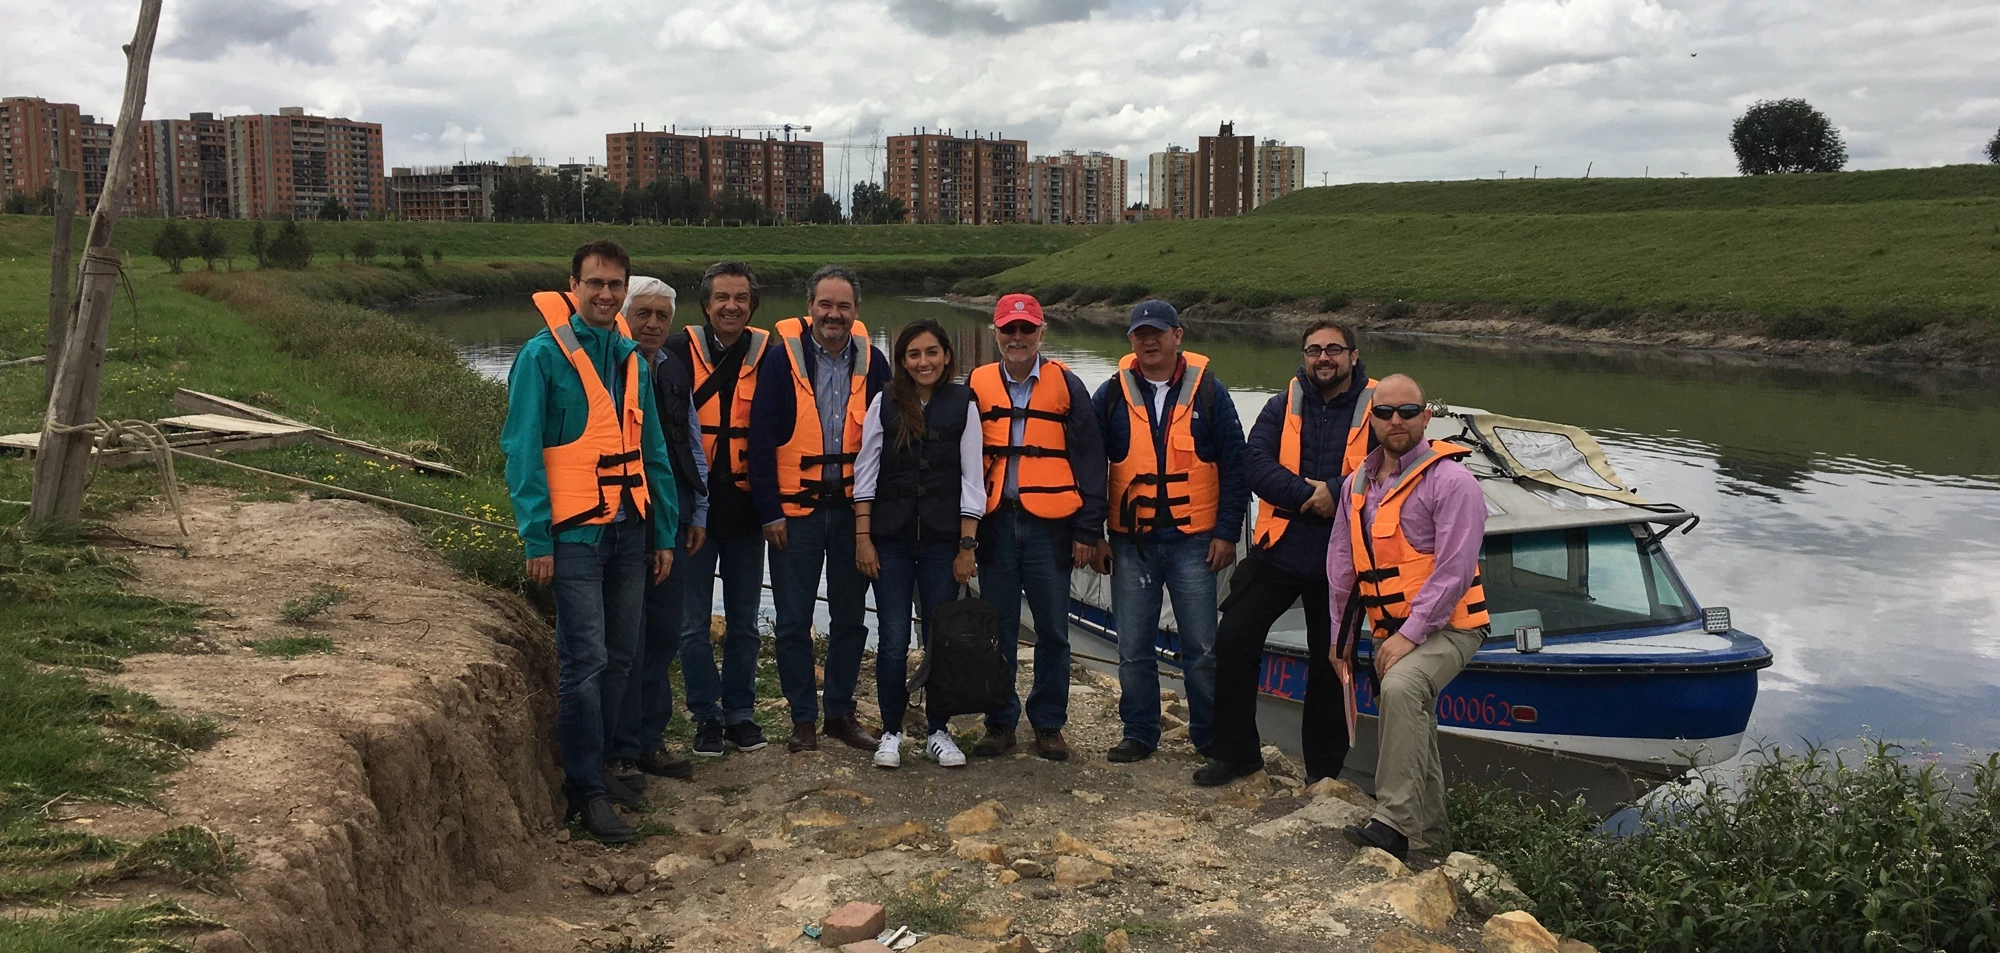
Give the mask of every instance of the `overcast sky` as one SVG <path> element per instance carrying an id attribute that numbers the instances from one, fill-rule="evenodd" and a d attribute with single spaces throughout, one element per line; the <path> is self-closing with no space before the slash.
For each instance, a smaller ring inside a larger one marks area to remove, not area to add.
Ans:
<path id="1" fill-rule="evenodd" d="M 1266 0 L 693 0 L 670 4 L 396 0 L 167 0 L 146 117 L 272 111 L 283 105 L 383 123 L 389 166 L 529 154 L 557 161 L 603 157 L 605 132 L 673 124 L 805 123 L 827 144 L 828 190 L 869 175 L 871 151 L 840 148 L 920 126 L 1001 132 L 1043 152 L 1102 149 L 1131 160 L 1135 188 L 1147 154 L 1236 122 L 1236 132 L 1305 146 L 1312 179 L 1338 182 L 1529 175 L 1643 175 L 1732 175 L 1729 122 L 1757 98 L 1806 97 L 1844 132 L 1854 169 L 1973 162 L 2000 125 L 2000 4 L 1990 0 L 1351 0 L 1343 3 Z M 136 2 L 0 0 L 0 95 L 37 95 L 115 116 Z"/>

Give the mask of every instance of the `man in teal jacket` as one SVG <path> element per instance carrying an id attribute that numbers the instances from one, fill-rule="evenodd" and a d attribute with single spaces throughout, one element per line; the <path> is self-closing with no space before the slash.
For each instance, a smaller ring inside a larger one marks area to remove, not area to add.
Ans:
<path id="1" fill-rule="evenodd" d="M 522 347 L 509 374 L 509 411 L 501 437 L 509 489 L 530 580 L 551 587 L 556 609 L 558 735 L 569 816 L 581 816 L 585 829 L 604 843 L 635 840 L 637 832 L 611 809 L 614 800 L 636 808 L 643 795 L 606 779 L 606 747 L 617 732 L 620 700 L 643 632 L 643 601 L 649 575 L 655 584 L 669 573 L 678 523 L 676 486 L 650 386 L 639 387 L 638 405 L 644 419 L 640 446 L 649 501 L 644 519 L 629 487 L 618 488 L 612 520 L 554 530 L 544 450 L 579 440 L 591 415 L 582 379 L 546 327 Z M 629 276 L 629 256 L 617 242 L 606 239 L 583 245 L 573 257 L 569 289 L 577 311 L 568 318 L 569 328 L 609 392 L 614 407 L 622 407 L 626 360 L 638 346 L 615 327 Z"/>

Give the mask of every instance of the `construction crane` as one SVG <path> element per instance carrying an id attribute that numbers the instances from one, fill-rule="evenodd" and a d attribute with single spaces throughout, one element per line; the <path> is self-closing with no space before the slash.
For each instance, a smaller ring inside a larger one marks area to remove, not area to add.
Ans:
<path id="1" fill-rule="evenodd" d="M 744 132 L 780 133 L 786 141 L 791 141 L 794 132 L 812 132 L 812 125 L 791 123 L 777 124 L 747 124 L 741 125 L 699 124 L 691 124 L 691 128 L 699 128 L 702 135 L 731 135 L 740 136 Z M 677 126 L 670 125 L 670 131 L 677 131 Z"/>

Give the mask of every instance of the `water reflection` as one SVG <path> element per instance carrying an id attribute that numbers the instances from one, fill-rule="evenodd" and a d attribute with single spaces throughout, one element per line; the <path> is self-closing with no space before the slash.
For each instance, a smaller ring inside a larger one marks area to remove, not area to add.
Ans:
<path id="1" fill-rule="evenodd" d="M 1451 403 L 1580 425 L 1599 436 L 1613 465 L 1644 494 L 1682 504 L 1705 518 L 1697 531 L 1668 543 L 1685 577 L 1704 604 L 1731 606 L 1739 626 L 1764 638 L 1777 658 L 1764 677 L 1751 737 L 1786 743 L 1851 739 L 1869 728 L 1885 737 L 1992 748 L 2000 731 L 2000 428 L 2000 387 L 1989 377 L 1776 365 L 1730 354 L 1688 354 L 1646 349 L 1577 349 L 1511 342 L 1375 336 L 1364 342 L 1364 361 L 1374 375 L 1405 371 Z M 1246 426 L 1296 368 L 1296 338 L 1194 329 L 1189 346 L 1210 355 L 1212 370 L 1230 387 Z M 430 312 L 421 318 L 454 340 L 475 368 L 503 380 L 516 347 L 541 326 L 523 301 Z M 950 328 L 967 367 L 998 359 L 986 316 L 936 302 L 871 297 L 863 315 L 881 345 L 909 319 L 934 316 Z M 1057 325 L 1049 334 L 1049 350 L 1093 387 L 1110 375 L 1127 346 L 1117 330 Z M 758 324 L 767 326 L 784 312 L 770 302 Z"/>

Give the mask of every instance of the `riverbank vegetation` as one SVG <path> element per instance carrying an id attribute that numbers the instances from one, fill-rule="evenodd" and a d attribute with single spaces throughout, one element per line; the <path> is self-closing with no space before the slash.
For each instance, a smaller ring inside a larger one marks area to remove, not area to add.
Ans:
<path id="1" fill-rule="evenodd" d="M 1796 755 L 1768 749 L 1750 755 L 1736 779 L 1667 787 L 1656 797 L 1650 820 L 1625 837 L 1601 833 L 1598 818 L 1581 804 L 1535 804 L 1506 789 L 1453 788 L 1450 806 L 1455 846 L 1498 862 L 1536 903 L 1535 915 L 1550 929 L 1619 953 L 1761 953 L 1765 951 L 1992 951 L 2000 947 L 2000 754 L 1963 768 L 1946 767 L 1935 754 L 1916 754 L 1879 742 L 1864 752 L 1810 749 Z"/>
<path id="2" fill-rule="evenodd" d="M 1121 303 L 1147 295 L 1229 311 L 1291 303 L 1333 311 L 1358 298 L 1373 301 L 1391 319 L 1419 305 L 1500 306 L 1549 324 L 1598 329 L 1635 321 L 1670 328 L 1700 316 L 1769 337 L 1876 345 L 1906 337 L 1939 322 L 1963 324 L 1990 335 L 2000 314 L 2000 169 L 1958 168 L 1701 180 L 1546 180 L 1375 185 L 1303 190 L 1242 218 L 1149 223 L 1121 229 L 982 281 L 962 281 L 956 290 L 974 295 L 1027 289 L 1050 301 Z"/>

